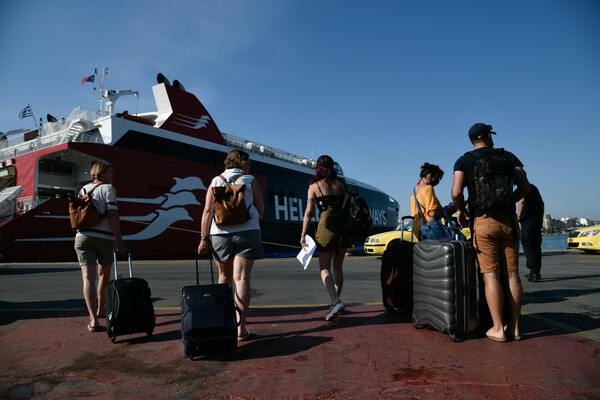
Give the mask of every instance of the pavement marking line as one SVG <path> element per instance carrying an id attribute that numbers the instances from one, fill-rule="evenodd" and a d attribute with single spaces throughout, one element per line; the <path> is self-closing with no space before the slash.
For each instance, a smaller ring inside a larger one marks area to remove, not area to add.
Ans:
<path id="1" fill-rule="evenodd" d="M 311 308 L 331 306 L 327 303 L 323 303 L 321 304 L 303 304 L 281 305 L 272 305 L 254 306 L 250 306 L 250 309 L 263 309 L 286 308 Z M 376 303 L 358 303 L 346 304 L 347 307 L 367 305 L 378 305 L 382 303 L 378 302 Z M 175 310 L 180 310 L 180 307 L 154 307 L 155 310 L 162 310 L 166 311 Z M 381 311 L 384 311 L 383 307 Z"/>

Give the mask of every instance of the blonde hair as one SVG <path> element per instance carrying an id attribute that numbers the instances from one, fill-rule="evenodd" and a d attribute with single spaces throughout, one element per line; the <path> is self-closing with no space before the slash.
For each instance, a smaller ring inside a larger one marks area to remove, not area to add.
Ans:
<path id="1" fill-rule="evenodd" d="M 91 178 L 94 179 L 98 179 L 99 175 L 103 173 L 109 169 L 109 168 L 113 168 L 111 164 L 103 161 L 96 161 L 92 163 L 91 172 Z"/>
<path id="2" fill-rule="evenodd" d="M 224 162 L 224 164 L 226 169 L 235 168 L 242 168 L 245 161 L 249 160 L 249 154 L 241 150 L 236 149 L 229 152 Z"/>

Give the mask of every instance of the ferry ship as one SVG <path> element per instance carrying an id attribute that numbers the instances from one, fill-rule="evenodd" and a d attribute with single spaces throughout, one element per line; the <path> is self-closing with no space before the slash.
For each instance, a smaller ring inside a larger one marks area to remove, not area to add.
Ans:
<path id="1" fill-rule="evenodd" d="M 136 259 L 178 259 L 191 257 L 199 242 L 201 217 L 207 188 L 213 177 L 223 172 L 225 156 L 234 148 L 242 149 L 250 154 L 252 162 L 251 174 L 257 178 L 264 196 L 265 212 L 261 225 L 265 254 L 269 256 L 288 256 L 297 254 L 309 180 L 314 174 L 314 160 L 296 155 L 277 148 L 220 132 L 215 122 L 200 101 L 177 81 L 172 84 L 160 73 L 153 89 L 157 111 L 137 114 L 115 113 L 114 105 L 119 97 L 138 93 L 130 90 L 104 90 L 105 68 L 101 74 L 95 73 L 102 94 L 99 111 L 76 107 L 66 119 L 59 120 L 48 115 L 48 121 L 29 131 L 17 130 L 0 133 L 0 262 L 35 262 L 74 261 L 76 257 L 73 247 L 75 233 L 70 228 L 67 194 L 74 193 L 91 180 L 89 173 L 93 161 L 102 160 L 112 164 L 115 171 L 114 185 L 116 190 L 124 242 Z M 373 233 L 395 229 L 398 221 L 399 205 L 393 198 L 372 186 L 345 176 L 341 168 L 337 166 L 339 175 L 345 178 L 351 190 L 367 200 L 373 220 Z M 365 238 L 354 238 L 358 248 Z M 313 220 L 314 225 L 318 220 L 318 213 Z"/>

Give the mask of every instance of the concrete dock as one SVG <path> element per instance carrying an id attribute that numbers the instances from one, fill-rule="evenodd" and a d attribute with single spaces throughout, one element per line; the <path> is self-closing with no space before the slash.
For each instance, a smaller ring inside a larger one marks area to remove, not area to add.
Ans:
<path id="1" fill-rule="evenodd" d="M 267 259 L 256 262 L 252 277 L 253 297 L 247 325 L 255 335 L 252 341 L 240 342 L 235 354 L 191 360 L 184 356 L 181 339 L 179 299 L 181 287 L 195 282 L 194 261 L 134 261 L 134 274 L 149 281 L 158 322 L 151 339 L 143 334 L 119 337 L 114 345 L 104 332 L 91 333 L 86 330 L 87 317 L 81 291 L 81 274 L 77 263 L 0 265 L 0 399 L 62 399 L 66 398 L 135 399 L 205 398 L 212 399 L 482 399 L 600 399 L 600 257 L 567 250 L 544 252 L 541 283 L 532 283 L 523 278 L 524 296 L 522 323 L 523 341 L 498 343 L 472 335 L 460 343 L 452 343 L 448 336 L 432 330 L 413 328 L 410 315 L 385 311 L 380 301 L 379 270 L 381 260 L 376 257 L 349 257 L 345 264 L 345 284 L 342 298 L 347 305 L 345 313 L 334 322 L 324 321 L 328 298 L 319 277 L 316 259 L 305 272 L 296 259 Z M 208 261 L 200 261 L 202 283 L 209 283 Z"/>

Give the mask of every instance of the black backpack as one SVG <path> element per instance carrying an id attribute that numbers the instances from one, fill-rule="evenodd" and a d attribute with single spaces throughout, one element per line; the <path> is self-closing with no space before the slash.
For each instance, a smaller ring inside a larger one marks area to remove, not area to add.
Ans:
<path id="1" fill-rule="evenodd" d="M 470 152 L 474 157 L 474 171 L 475 207 L 483 213 L 492 216 L 499 216 L 514 213 L 515 208 L 515 204 L 512 198 L 514 186 L 514 169 L 509 160 L 504 154 L 504 149 L 491 149 L 486 153 L 482 153 L 475 151 Z"/>
<path id="2" fill-rule="evenodd" d="M 345 222 L 344 231 L 344 236 L 360 237 L 369 235 L 371 231 L 373 223 L 366 200 L 354 193 L 350 192 L 346 192 L 344 203 L 342 207 L 343 210 L 347 210 L 348 214 Z"/>

